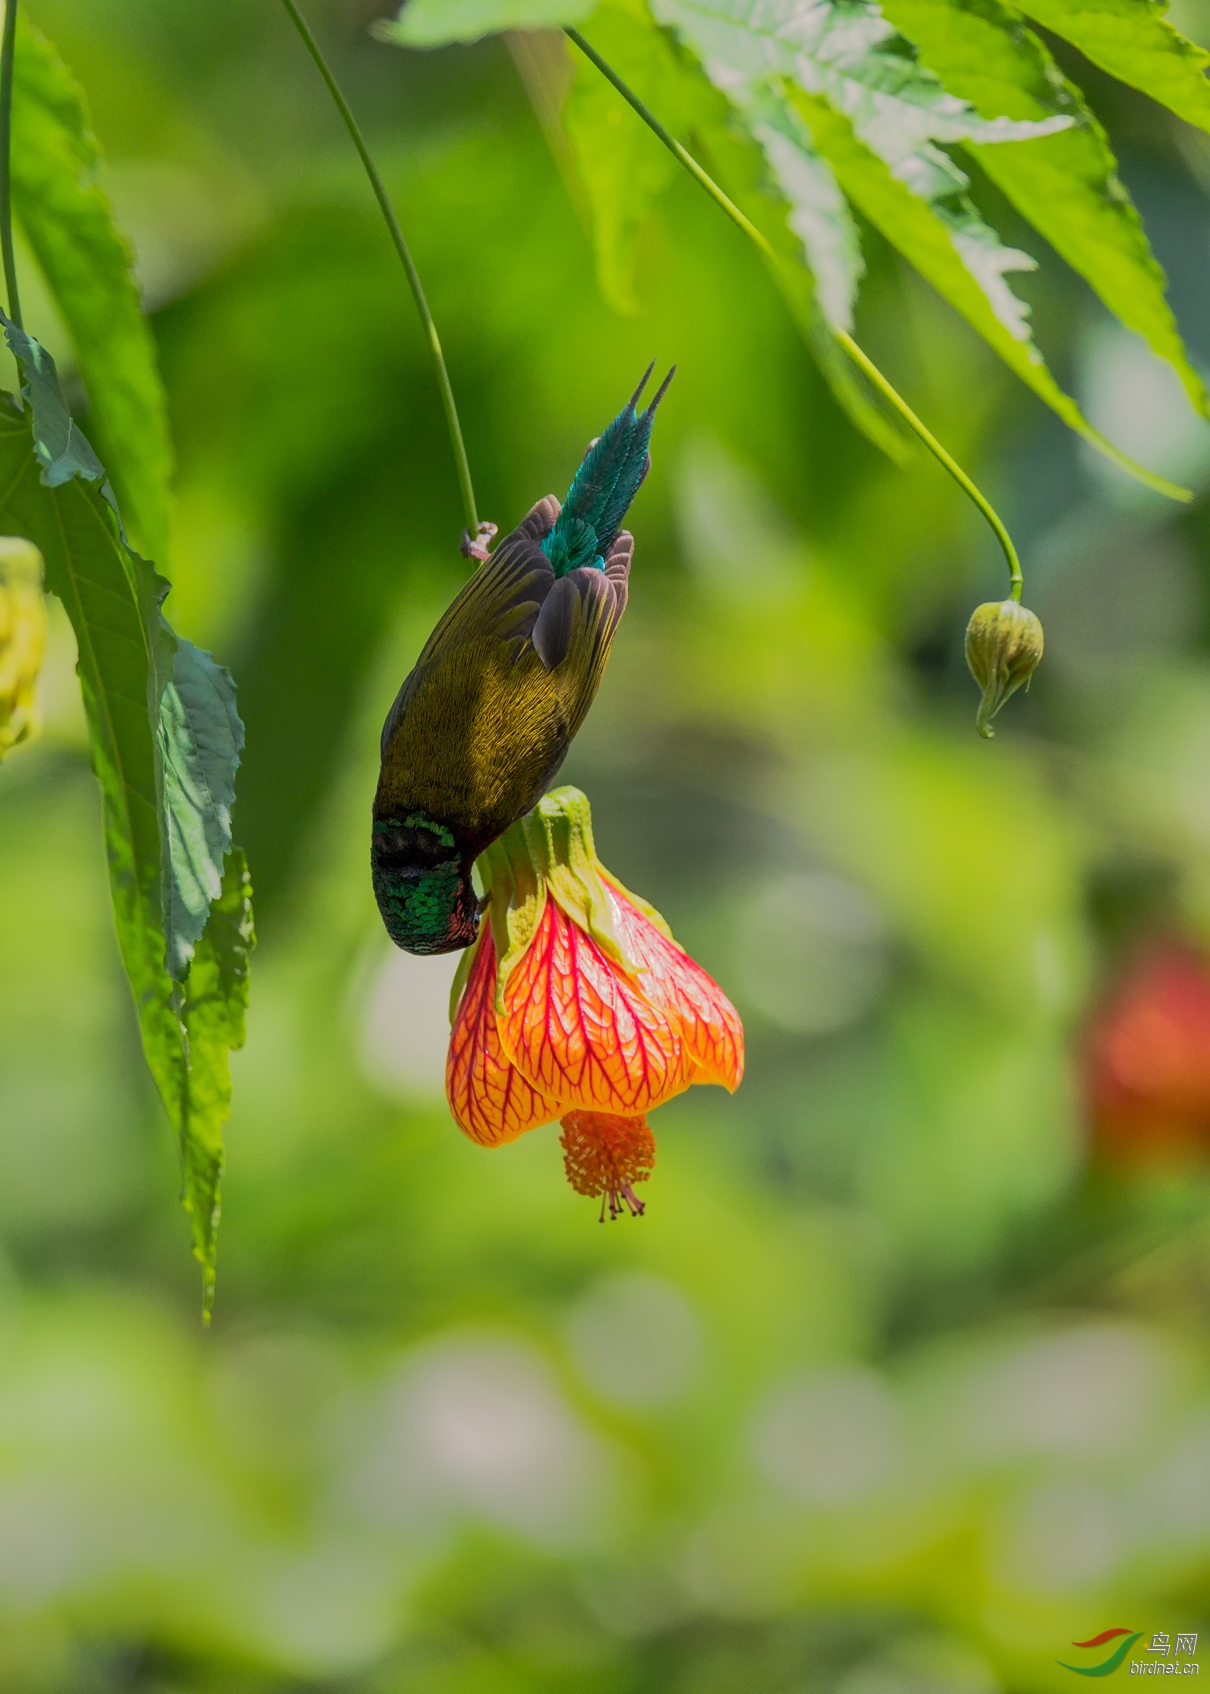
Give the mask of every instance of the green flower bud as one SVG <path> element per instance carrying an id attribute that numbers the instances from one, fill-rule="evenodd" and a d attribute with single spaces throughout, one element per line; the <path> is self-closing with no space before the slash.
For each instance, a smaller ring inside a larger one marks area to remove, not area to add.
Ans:
<path id="1" fill-rule="evenodd" d="M 35 690 L 45 650 L 45 619 L 42 590 L 43 561 L 39 551 L 29 541 L 13 537 L 0 537 L 0 755 L 37 732 L 39 724 Z"/>
<path id="2" fill-rule="evenodd" d="M 976 720 L 979 733 L 986 738 L 994 737 L 991 721 L 1008 698 L 1020 687 L 1028 684 L 1043 655 L 1044 639 L 1042 626 L 1036 615 L 1011 599 L 979 605 L 970 618 L 965 637 L 965 653 L 970 671 L 983 693 Z"/>

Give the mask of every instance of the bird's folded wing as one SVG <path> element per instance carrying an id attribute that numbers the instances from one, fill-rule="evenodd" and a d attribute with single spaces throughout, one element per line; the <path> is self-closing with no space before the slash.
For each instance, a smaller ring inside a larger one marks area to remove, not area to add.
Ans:
<path id="1" fill-rule="evenodd" d="M 605 557 L 605 574 L 614 587 L 616 606 L 616 620 L 620 618 L 626 607 L 628 594 L 628 580 L 634 552 L 634 537 L 630 532 L 621 530 Z"/>
<path id="2" fill-rule="evenodd" d="M 552 671 L 574 653 L 576 670 L 591 678 L 594 692 L 613 637 L 627 602 L 628 578 L 633 552 L 633 536 L 625 531 L 616 538 L 606 558 L 604 568 L 580 567 L 557 580 L 546 597 L 533 626 L 531 641 L 547 671 Z"/>
<path id="3" fill-rule="evenodd" d="M 594 567 L 583 567 L 570 572 L 556 581 L 545 598 L 532 629 L 533 646 L 547 671 L 554 671 L 574 650 L 579 661 L 577 668 L 592 669 L 590 651 L 603 637 L 607 640 L 616 623 L 616 599 L 613 585 L 602 570 Z"/>
<path id="4" fill-rule="evenodd" d="M 552 494 L 535 503 L 521 524 L 498 544 L 494 552 L 477 569 L 438 622 L 394 702 L 382 729 L 381 746 L 383 754 L 417 687 L 433 666 L 454 655 L 457 649 L 476 643 L 499 642 L 514 661 L 522 652 L 531 635 L 534 622 L 555 578 L 539 543 L 552 527 L 561 505 Z"/>
<path id="5" fill-rule="evenodd" d="M 523 525 L 506 537 L 466 583 L 432 633 L 418 663 L 419 669 L 441 649 L 485 639 L 503 641 L 520 651 L 555 580 L 552 569 L 536 537 Z"/>

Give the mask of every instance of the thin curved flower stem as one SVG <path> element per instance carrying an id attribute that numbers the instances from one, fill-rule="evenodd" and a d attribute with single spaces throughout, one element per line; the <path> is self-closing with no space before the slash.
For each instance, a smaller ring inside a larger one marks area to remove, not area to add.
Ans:
<path id="1" fill-rule="evenodd" d="M 563 31 L 607 79 L 680 162 L 772 263 L 778 263 L 777 255 L 767 239 L 672 135 L 576 28 L 566 26 Z"/>
<path id="2" fill-rule="evenodd" d="M 435 323 L 424 292 L 420 277 L 387 192 L 358 124 L 308 25 L 293 0 L 281 0 L 325 83 L 357 150 L 405 272 L 431 350 L 456 465 L 468 531 L 473 540 L 480 529 L 470 471 L 454 396 Z"/>
<path id="3" fill-rule="evenodd" d="M 11 123 L 15 38 L 18 0 L 6 0 L 2 42 L 0 46 L 0 247 L 2 251 L 9 317 L 19 330 L 23 327 L 14 252 L 11 201 Z"/>
<path id="4" fill-rule="evenodd" d="M 863 350 L 846 331 L 834 328 L 832 332 L 850 359 L 878 389 L 986 518 L 1003 549 L 1010 571 L 1011 599 L 1020 601 L 1024 581 L 1018 556 L 1007 530 L 996 510 Z M 784 263 L 768 240 L 610 66 L 576 28 L 566 27 L 564 33 L 610 82 L 661 141 L 753 243 L 776 270 Z"/>
<path id="5" fill-rule="evenodd" d="M 885 397 L 982 513 L 1000 542 L 1010 569 L 1010 597 L 1019 603 L 1023 588 L 1023 577 L 1018 555 L 1007 529 L 992 505 L 949 453 L 932 434 L 875 364 L 846 331 L 834 329 L 834 334 L 848 355 Z"/>

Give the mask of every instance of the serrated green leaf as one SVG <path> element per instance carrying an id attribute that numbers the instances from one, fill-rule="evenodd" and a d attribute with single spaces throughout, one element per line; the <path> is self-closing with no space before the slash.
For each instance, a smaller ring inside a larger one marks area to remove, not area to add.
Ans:
<path id="1" fill-rule="evenodd" d="M 21 17 L 15 54 L 12 129 L 12 184 L 14 211 L 72 336 L 99 443 L 136 543 L 153 557 L 164 558 L 168 535 L 168 489 L 172 465 L 165 404 L 152 337 L 143 315 L 129 247 L 114 224 L 107 197 L 97 179 L 101 162 L 80 89 L 50 44 Z"/>
<path id="2" fill-rule="evenodd" d="M 789 310 L 835 398 L 859 430 L 896 463 L 903 464 L 913 451 L 894 421 L 889 420 L 839 344 L 818 300 L 813 272 L 804 259 L 801 236 L 791 225 L 793 210 L 770 175 L 766 157 L 759 144 L 738 125 L 732 123 L 699 130 L 695 136 L 712 171 L 741 211 L 762 233 L 776 255 L 769 269 Z"/>
<path id="3" fill-rule="evenodd" d="M 11 327 L 20 347 L 20 368 L 25 378 L 23 394 L 34 410 L 34 450 L 42 469 L 42 480 L 48 487 L 59 487 L 77 477 L 106 486 L 104 468 L 62 401 L 61 389 L 53 360 L 33 338 Z"/>
<path id="4" fill-rule="evenodd" d="M 1056 250 L 1092 286 L 1109 309 L 1176 369 L 1194 406 L 1206 416 L 1210 408 L 1203 382 L 1190 363 L 1165 294 L 1166 279 L 1152 252 L 1142 222 L 1119 176 L 1108 139 L 1076 86 L 1063 77 L 1043 43 L 999 0 L 882 0 L 886 15 L 918 48 L 923 59 L 951 91 L 970 101 L 984 117 L 1040 118 L 1066 114 L 1075 122 L 1062 133 L 1004 146 L 968 145 L 984 171 Z"/>
<path id="5" fill-rule="evenodd" d="M 209 919 L 197 947 L 184 991 L 181 1011 L 188 1059 L 180 1110 L 186 1129 L 181 1138 L 184 1173 L 184 1203 L 192 1218 L 194 1252 L 203 1269 L 204 1313 L 208 1317 L 213 1302 L 217 1238 L 224 1157 L 222 1128 L 229 1114 L 232 1090 L 228 1052 L 244 1045 L 250 955 L 255 944 L 251 881 L 242 851 L 234 848 L 228 858 L 220 893 L 210 909 Z"/>
<path id="6" fill-rule="evenodd" d="M 1206 75 L 1210 54 L 1186 38 L 1166 20 L 1167 5 L 1159 0 L 1022 0 L 1017 9 L 1058 36 L 1072 43 L 1093 63 L 1158 101 L 1178 116 L 1201 129 L 1210 131 L 1210 87 Z"/>
<path id="7" fill-rule="evenodd" d="M 829 168 L 847 197 L 934 283 L 1002 357 L 1069 424 L 1134 476 L 1176 499 L 1189 494 L 1136 465 L 1089 426 L 1073 400 L 1054 383 L 1031 339 L 1027 306 L 1012 292 L 1006 278 L 1015 271 L 1034 269 L 1033 258 L 1003 245 L 967 196 L 968 180 L 937 142 L 978 144 L 988 150 L 1053 136 L 1073 126 L 1072 114 L 1051 112 L 1039 120 L 982 116 L 970 102 L 949 91 L 870 0 L 823 0 L 804 8 L 792 0 L 651 0 L 655 17 L 677 30 L 762 144 L 781 189 L 812 215 L 817 207 L 821 164 Z M 851 292 L 831 286 L 826 302 L 833 325 L 848 326 L 858 274 L 851 271 Z M 810 216 L 800 228 L 810 255 Z"/>
<path id="8" fill-rule="evenodd" d="M 75 478 L 93 485 L 112 511 L 126 573 L 138 608 L 147 660 L 147 712 L 155 730 L 155 766 L 162 841 L 161 892 L 167 966 L 174 979 L 182 981 L 222 880 L 224 859 L 231 846 L 230 809 L 234 802 L 234 781 L 243 745 L 243 728 L 236 711 L 234 685 L 228 671 L 173 632 L 160 611 L 170 584 L 129 546 L 103 466 L 68 412 L 52 357 L 33 339 L 0 315 L 6 338 L 28 381 L 23 391 L 32 408 L 33 449 L 47 487 L 63 486 Z"/>
<path id="9" fill-rule="evenodd" d="M 1073 429 L 1133 476 L 1172 498 L 1187 498 L 1187 493 L 1134 463 L 1087 423 L 1073 400 L 1060 389 L 1032 346 L 1013 334 L 991 307 L 985 287 L 975 280 L 968 254 L 959 254 L 958 233 L 934 216 L 928 204 L 907 187 L 857 136 L 847 119 L 818 98 L 795 91 L 792 98 L 812 131 L 817 146 L 833 168 L 846 194 L 895 247 L 958 309 L 1016 373 Z M 988 262 L 999 262 L 993 253 Z"/>
<path id="10" fill-rule="evenodd" d="M 225 876 L 220 848 L 229 838 L 230 787 L 242 735 L 225 671 L 171 631 L 159 612 L 168 584 L 129 547 L 104 472 L 84 437 L 69 425 L 53 362 L 40 346 L 5 320 L 5 334 L 28 379 L 26 409 L 0 395 L 0 528 L 31 540 L 45 555 L 47 587 L 61 598 L 76 634 L 80 680 L 89 724 L 94 768 L 102 789 L 105 837 L 118 942 L 133 992 L 146 1060 L 178 1139 L 184 1172 L 184 1200 L 194 1219 L 194 1246 L 202 1265 L 207 1312 L 212 1297 L 222 1134 L 230 1097 L 226 1051 L 242 1041 L 251 927 L 247 873 L 237 849 L 228 856 Z M 210 879 L 217 898 L 199 910 L 187 899 Z"/>
<path id="11" fill-rule="evenodd" d="M 768 94 L 753 99 L 747 114 L 753 133 L 790 205 L 789 225 L 800 238 L 812 272 L 822 310 L 831 326 L 852 330 L 853 308 L 865 267 L 855 220 L 833 173 L 815 149 L 806 129 L 781 100 Z"/>
<path id="12" fill-rule="evenodd" d="M 231 811 L 235 798 L 235 776 L 244 742 L 244 730 L 236 709 L 234 684 L 228 671 L 191 643 L 178 637 L 172 675 L 164 688 L 158 712 L 157 744 L 163 789 L 161 875 L 167 901 L 165 920 L 170 974 L 180 980 L 221 890 L 224 862 L 231 849 Z"/>
<path id="13" fill-rule="evenodd" d="M 591 13 L 595 0 L 407 0 L 395 20 L 378 22 L 373 31 L 380 39 L 411 47 L 433 47 L 455 42 L 468 42 L 505 29 L 529 29 L 578 24 Z"/>
<path id="14" fill-rule="evenodd" d="M 1002 324 L 1015 339 L 1028 341 L 1027 310 L 1003 281 L 1007 272 L 1033 268 L 1031 258 L 1002 246 L 966 196 L 967 180 L 936 142 L 978 141 L 1003 144 L 1068 126 L 1070 117 L 1052 114 L 1039 123 L 982 118 L 972 105 L 949 92 L 870 0 L 823 0 L 804 9 L 793 0 L 652 0 L 654 17 L 678 31 L 763 145 L 777 181 L 799 215 L 799 227 L 811 259 L 814 228 L 835 228 L 837 195 L 829 191 L 827 168 L 797 112 L 781 95 L 786 82 L 825 99 L 848 118 L 860 139 L 951 229 L 958 252 Z M 830 263 L 829 287 L 820 300 L 836 328 L 851 329 L 853 302 L 861 270 L 850 260 L 847 270 Z"/>

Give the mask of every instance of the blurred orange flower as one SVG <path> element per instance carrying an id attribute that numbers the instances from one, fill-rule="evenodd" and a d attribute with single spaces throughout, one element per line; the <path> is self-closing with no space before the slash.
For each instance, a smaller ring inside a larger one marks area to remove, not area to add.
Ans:
<path id="1" fill-rule="evenodd" d="M 1195 1145 L 1210 1150 L 1210 966 L 1203 952 L 1184 942 L 1161 942 L 1140 953 L 1126 969 L 1091 1022 L 1086 1051 L 1086 1091 L 1095 1138 L 1105 1152 L 1135 1156 Z"/>
<path id="2" fill-rule="evenodd" d="M 733 1091 L 743 1075 L 743 1031 L 736 1011 L 712 979 L 677 945 L 660 914 L 610 876 L 595 856 L 588 800 L 569 786 L 550 794 L 478 859 L 489 917 L 455 978 L 446 1082 L 451 1111 L 462 1130 L 483 1146 L 498 1146 L 541 1124 L 560 1118 L 568 1179 L 580 1193 L 599 1195 L 615 1217 L 623 1204 L 642 1212 L 631 1186 L 651 1174 L 655 1145 L 644 1114 L 698 1082 L 717 1082 Z"/>

